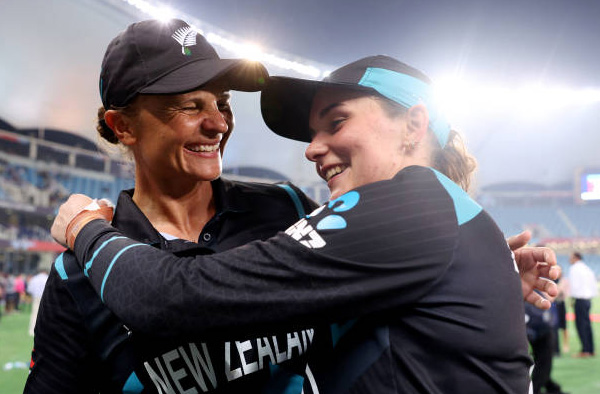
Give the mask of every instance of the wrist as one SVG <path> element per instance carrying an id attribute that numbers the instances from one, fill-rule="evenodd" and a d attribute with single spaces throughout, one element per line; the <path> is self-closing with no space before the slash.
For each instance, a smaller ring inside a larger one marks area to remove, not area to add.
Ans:
<path id="1" fill-rule="evenodd" d="M 67 227 L 65 237 L 66 235 L 66 242 L 69 249 L 73 250 L 76 238 L 79 233 L 84 226 L 93 220 L 100 219 L 104 220 L 109 221 L 112 214 L 112 208 L 104 206 L 98 209 L 94 210 L 85 210 L 76 215 L 71 221 Z"/>

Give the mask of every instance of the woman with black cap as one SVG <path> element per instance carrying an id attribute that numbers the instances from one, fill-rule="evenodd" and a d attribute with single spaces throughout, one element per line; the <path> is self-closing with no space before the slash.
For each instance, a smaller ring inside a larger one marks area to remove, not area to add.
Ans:
<path id="1" fill-rule="evenodd" d="M 306 154 L 331 189 L 332 200 L 272 239 L 210 256 L 180 258 L 126 238 L 104 221 L 102 211 L 82 209 L 90 201 L 80 194 L 61 207 L 53 228 L 54 238 L 74 249 L 94 287 L 107 305 L 135 328 L 169 335 L 208 333 L 235 326 L 239 329 L 287 324 L 301 325 L 338 322 L 329 327 L 327 339 L 315 338 L 323 344 L 305 380 L 317 383 L 319 392 L 424 393 L 527 393 L 530 361 L 526 340 L 521 287 L 517 267 L 503 236 L 489 215 L 457 185 L 467 186 L 475 162 L 465 153 L 457 133 L 451 130 L 433 101 L 429 79 L 419 71 L 390 57 L 376 56 L 356 61 L 335 71 L 324 82 L 272 77 L 262 96 L 263 115 L 268 126 L 280 135 L 310 143 Z M 554 276 L 549 266 L 540 267 L 547 249 L 516 255 L 522 269 L 538 279 L 523 286 L 529 299 L 533 288 L 557 290 L 540 276 Z M 152 307 L 138 312 L 134 303 L 152 303 Z M 245 358 L 246 363 L 269 360 L 265 352 L 257 359 Z M 155 295 L 144 291 L 147 286 L 161 290 Z M 184 313 L 186 321 L 176 321 Z"/>
<path id="2" fill-rule="evenodd" d="M 221 59 L 207 41 L 185 22 L 176 19 L 167 23 L 151 20 L 133 24 L 112 40 L 106 51 L 100 76 L 100 92 L 103 104 L 98 113 L 98 131 L 105 140 L 128 148 L 135 162 L 135 188 L 120 194 L 112 223 L 125 235 L 177 256 L 189 256 L 219 252 L 258 239 L 266 239 L 295 222 L 304 210 L 310 211 L 316 207 L 296 187 L 255 184 L 221 179 L 221 153 L 234 125 L 229 90 L 257 91 L 263 86 L 267 73 L 261 64 L 239 60 Z M 259 338 L 247 332 L 231 334 L 224 331 L 215 335 L 166 338 L 159 332 L 146 334 L 128 328 L 105 307 L 79 268 L 74 255 L 69 252 L 60 256 L 52 268 L 39 311 L 30 371 L 25 389 L 25 393 L 130 393 L 263 391 L 271 387 L 295 387 L 306 366 L 304 353 L 310 345 L 311 328 L 299 327 L 289 330 L 270 330 Z M 258 350 L 245 348 L 245 344 L 257 341 L 276 355 L 277 365 L 242 363 L 240 353 L 257 358 Z M 295 347 L 297 337 L 303 339 L 300 352 Z"/>

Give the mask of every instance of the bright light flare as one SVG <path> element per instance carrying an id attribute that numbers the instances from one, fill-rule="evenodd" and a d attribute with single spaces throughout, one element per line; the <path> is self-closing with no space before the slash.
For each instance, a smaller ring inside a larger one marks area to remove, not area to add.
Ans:
<path id="1" fill-rule="evenodd" d="M 166 22 L 176 17 L 175 12 L 173 9 L 167 6 L 161 6 L 156 10 L 157 14 L 157 15 L 153 16 L 158 20 L 162 22 Z"/>
<path id="2" fill-rule="evenodd" d="M 575 89 L 559 86 L 546 86 L 539 84 L 510 87 L 480 82 L 467 81 L 463 79 L 451 78 L 444 78 L 436 81 L 435 86 L 435 94 L 442 109 L 450 120 L 463 117 L 474 112 L 485 114 L 500 113 L 509 111 L 529 116 L 542 116 L 568 107 L 592 105 L 600 103 L 600 89 Z"/>
<path id="3" fill-rule="evenodd" d="M 255 44 L 241 44 L 238 52 L 238 56 L 247 59 L 251 60 L 258 61 L 262 60 L 264 56 L 261 47 Z"/>
<path id="4" fill-rule="evenodd" d="M 308 77 L 316 79 L 322 76 L 322 70 L 303 61 L 291 60 L 265 51 L 259 45 L 244 43 L 230 39 L 218 34 L 211 32 L 206 33 L 198 28 L 191 24 L 192 27 L 201 34 L 213 45 L 221 47 L 231 52 L 237 57 L 263 62 L 286 70 L 290 70 Z M 122 0 L 153 18 L 161 20 L 168 20 L 174 18 L 180 18 L 189 22 L 204 24 L 189 15 L 185 15 L 157 1 L 135 0 Z"/>

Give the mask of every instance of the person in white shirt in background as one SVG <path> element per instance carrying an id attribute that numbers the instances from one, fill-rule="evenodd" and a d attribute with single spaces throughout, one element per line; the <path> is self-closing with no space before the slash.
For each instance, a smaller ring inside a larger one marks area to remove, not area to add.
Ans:
<path id="1" fill-rule="evenodd" d="M 595 356 L 594 347 L 594 343 L 590 317 L 591 299 L 597 296 L 598 292 L 596 278 L 594 273 L 583 261 L 582 255 L 578 252 L 573 252 L 570 257 L 569 281 L 570 289 L 570 295 L 574 300 L 574 306 L 576 327 L 582 346 L 582 351 L 575 356 L 585 358 Z"/>
<path id="2" fill-rule="evenodd" d="M 29 335 L 34 337 L 34 330 L 41 298 L 45 287 L 46 282 L 48 278 L 48 273 L 46 269 L 40 269 L 38 273 L 29 280 L 27 287 L 27 291 L 32 297 L 32 307 L 29 326 Z"/>

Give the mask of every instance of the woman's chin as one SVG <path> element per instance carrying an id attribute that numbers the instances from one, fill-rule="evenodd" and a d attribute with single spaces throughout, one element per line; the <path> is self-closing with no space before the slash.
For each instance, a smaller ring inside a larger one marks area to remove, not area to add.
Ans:
<path id="1" fill-rule="evenodd" d="M 330 196 L 329 200 L 334 200 L 341 196 L 347 192 L 347 190 L 339 189 L 340 188 L 330 189 Z"/>

